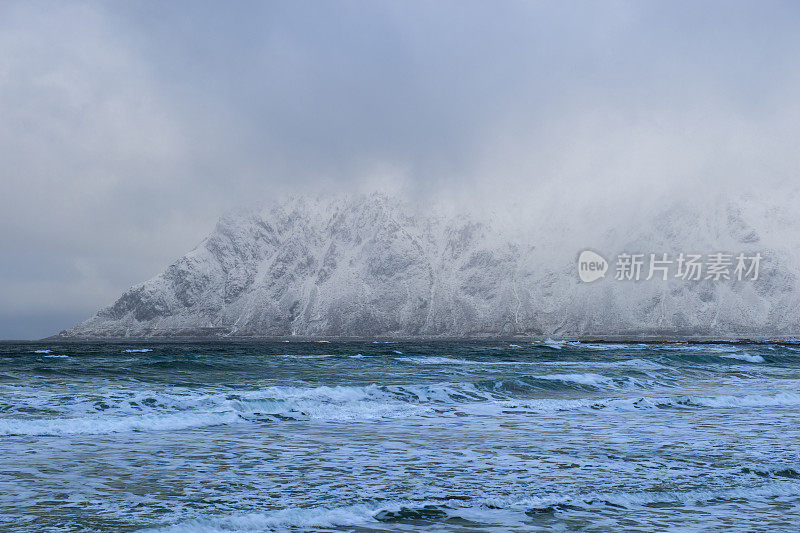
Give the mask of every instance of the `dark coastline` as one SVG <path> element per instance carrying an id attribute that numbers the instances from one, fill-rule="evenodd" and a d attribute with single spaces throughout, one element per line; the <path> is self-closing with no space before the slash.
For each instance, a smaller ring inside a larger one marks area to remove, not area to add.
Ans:
<path id="1" fill-rule="evenodd" d="M 737 338 L 721 338 L 709 336 L 633 336 L 625 335 L 615 336 L 559 337 L 555 339 L 533 336 L 474 336 L 460 337 L 430 336 L 376 336 L 372 337 L 344 336 L 337 337 L 317 336 L 220 336 L 215 335 L 103 337 L 69 337 L 56 335 L 36 340 L 0 340 L 0 343 L 84 343 L 88 342 L 107 343 L 137 343 L 232 342 L 344 342 L 389 342 L 393 343 L 410 342 L 452 342 L 479 343 L 508 342 L 545 343 L 549 341 L 562 342 L 576 342 L 594 344 L 679 344 L 710 345 L 714 344 L 735 345 L 765 344 L 770 345 L 800 345 L 800 334 L 794 336 L 761 338 L 753 336 Z"/>

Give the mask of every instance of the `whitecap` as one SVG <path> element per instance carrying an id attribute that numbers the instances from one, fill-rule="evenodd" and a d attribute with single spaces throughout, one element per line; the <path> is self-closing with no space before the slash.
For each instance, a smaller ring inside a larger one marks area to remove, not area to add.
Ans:
<path id="1" fill-rule="evenodd" d="M 691 505 L 701 505 L 711 500 L 738 498 L 750 500 L 754 498 L 772 498 L 776 496 L 786 496 L 795 497 L 800 495 L 800 485 L 788 483 L 774 482 L 757 487 L 739 487 L 726 489 L 710 490 L 663 491 L 631 493 L 610 493 L 592 492 L 580 494 L 544 496 L 527 498 L 513 502 L 502 501 L 501 499 L 494 499 L 487 502 L 493 505 L 521 509 L 533 507 L 545 507 L 550 505 L 567 504 L 590 508 L 599 505 L 605 505 L 609 502 L 627 508 L 662 502 L 672 502 Z"/>
<path id="2" fill-rule="evenodd" d="M 653 409 L 676 408 L 681 409 L 704 408 L 737 408 L 748 407 L 752 408 L 769 407 L 794 407 L 800 405 L 800 394 L 785 392 L 775 394 L 731 395 L 705 396 L 632 397 L 626 398 L 570 399 L 536 399 L 520 401 L 506 400 L 506 407 L 512 409 L 523 409 L 533 411 L 553 412 L 577 410 L 597 410 L 626 411 L 642 409 Z"/>
<path id="3" fill-rule="evenodd" d="M 311 359 L 324 358 L 337 357 L 337 354 L 283 354 L 279 356 L 280 357 L 294 359 Z"/>
<path id="4" fill-rule="evenodd" d="M 605 351 L 610 350 L 617 350 L 624 349 L 641 350 L 649 348 L 650 346 L 646 344 L 612 343 L 588 343 L 584 344 L 580 343 L 575 343 L 576 346 L 580 346 L 582 348 Z"/>
<path id="5" fill-rule="evenodd" d="M 560 350 L 567 342 L 562 340 L 558 341 L 552 339 L 548 337 L 547 339 L 541 342 L 532 342 L 531 344 L 533 345 L 545 347 L 553 349 L 557 349 Z"/>
<path id="6" fill-rule="evenodd" d="M 416 356 L 414 357 L 404 357 L 395 359 L 396 361 L 400 361 L 423 365 L 440 365 L 457 364 L 461 365 L 474 364 L 484 364 L 483 362 L 460 359 L 450 357 L 434 356 Z"/>
<path id="7" fill-rule="evenodd" d="M 4 418 L 0 420 L 0 435 L 58 436 L 63 435 L 92 435 L 136 431 L 154 431 L 177 430 L 235 423 L 242 420 L 235 412 L 207 413 L 177 412 L 179 413 L 133 416 L 105 416 L 62 418 L 30 419 Z"/>
<path id="8" fill-rule="evenodd" d="M 363 504 L 334 508 L 288 508 L 265 512 L 227 515 L 214 515 L 190 519 L 176 524 L 143 530 L 142 533 L 212 533 L 238 531 L 244 532 L 255 531 L 293 530 L 298 527 L 307 530 L 311 528 L 326 528 L 346 526 L 380 525 L 374 515 L 382 509 L 376 506 L 368 506 Z"/>
<path id="9" fill-rule="evenodd" d="M 730 354 L 724 354 L 719 356 L 721 357 L 731 359 L 735 359 L 753 363 L 761 363 L 765 362 L 764 358 L 759 355 L 752 355 L 745 353 L 732 353 Z"/>
<path id="10" fill-rule="evenodd" d="M 575 383 L 583 385 L 605 387 L 614 385 L 614 379 L 593 373 L 582 373 L 580 374 L 553 374 L 532 376 L 538 379 L 552 380 L 571 383 Z"/>

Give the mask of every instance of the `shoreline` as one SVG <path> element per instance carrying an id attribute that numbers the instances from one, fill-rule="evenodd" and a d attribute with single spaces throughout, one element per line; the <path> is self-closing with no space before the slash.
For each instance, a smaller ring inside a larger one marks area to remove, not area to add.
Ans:
<path id="1" fill-rule="evenodd" d="M 561 337 L 556 338 L 533 336 L 384 336 L 365 337 L 359 336 L 221 336 L 196 335 L 109 337 L 68 337 L 55 335 L 37 340 L 0 340 L 0 343 L 106 343 L 118 344 L 123 343 L 183 343 L 187 342 L 206 343 L 294 342 L 369 343 L 389 343 L 412 342 L 428 343 L 451 342 L 473 343 L 520 342 L 545 345 L 550 343 L 613 344 L 644 344 L 648 345 L 671 344 L 710 345 L 718 344 L 729 345 L 800 345 L 800 336 L 774 337 L 757 337 L 723 338 L 708 336 L 633 336 L 627 335 L 609 336 Z"/>

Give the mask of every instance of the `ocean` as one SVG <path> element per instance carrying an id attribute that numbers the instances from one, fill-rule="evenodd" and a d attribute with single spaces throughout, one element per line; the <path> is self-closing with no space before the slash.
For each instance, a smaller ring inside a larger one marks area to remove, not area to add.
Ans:
<path id="1" fill-rule="evenodd" d="M 602 344 L 554 342 L 273 342 L 257 341 L 133 342 L 33 342 L 0 344 L 0 531 L 93 531 L 208 532 L 226 531 L 485 532 L 541 531 L 797 531 L 800 527 L 800 346 L 773 344 Z"/>

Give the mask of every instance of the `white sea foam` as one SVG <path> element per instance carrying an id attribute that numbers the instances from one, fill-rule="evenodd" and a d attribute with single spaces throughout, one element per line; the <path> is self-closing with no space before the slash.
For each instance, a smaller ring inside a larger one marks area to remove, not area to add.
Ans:
<path id="1" fill-rule="evenodd" d="M 407 362 L 422 365 L 467 365 L 490 366 L 525 366 L 547 364 L 547 362 L 531 361 L 500 361 L 472 360 L 442 356 L 412 356 L 394 359 L 397 361 Z"/>
<path id="2" fill-rule="evenodd" d="M 479 364 L 487 364 L 480 361 L 472 361 L 468 360 L 442 356 L 414 356 L 412 357 L 404 357 L 394 359 L 397 361 L 409 362 L 410 363 L 422 365 L 445 365 L 454 364 L 458 365 Z"/>
<path id="3" fill-rule="evenodd" d="M 547 339 L 541 342 L 532 342 L 531 345 L 541 346 L 553 349 L 557 349 L 559 350 L 563 348 L 568 342 L 561 340 L 557 341 L 550 338 Z"/>
<path id="4" fill-rule="evenodd" d="M 284 354 L 277 356 L 280 357 L 295 359 L 312 359 L 338 357 L 336 354 Z"/>
<path id="5" fill-rule="evenodd" d="M 653 348 L 658 349 L 699 352 L 708 353 L 734 353 L 740 349 L 734 345 L 722 344 L 698 344 L 676 343 L 655 344 Z"/>
<path id="6" fill-rule="evenodd" d="M 121 351 L 124 353 L 144 353 L 154 351 L 151 349 L 147 348 L 144 348 L 140 349 L 127 349 Z"/>
<path id="7" fill-rule="evenodd" d="M 374 506 L 354 505 L 335 508 L 288 508 L 269 512 L 232 515 L 218 515 L 192 519 L 180 523 L 159 528 L 142 530 L 149 533 L 190 533 L 247 532 L 292 528 L 321 528 L 341 526 L 380 525 L 374 516 L 380 509 Z"/>
<path id="8" fill-rule="evenodd" d="M 180 412 L 181 413 L 116 417 L 103 416 L 71 418 L 21 419 L 0 419 L 0 435 L 34 435 L 45 436 L 101 434 L 135 431 L 155 431 L 178 430 L 235 423 L 241 420 L 235 413 L 204 413 Z"/>
<path id="9" fill-rule="evenodd" d="M 52 352 L 52 350 L 48 349 L 36 349 L 38 350 L 34 350 L 33 353 L 40 354 L 48 354 Z"/>
<path id="10" fill-rule="evenodd" d="M 133 431 L 171 431 L 219 425 L 290 419 L 327 422 L 362 421 L 381 419 L 400 419 L 433 416 L 453 416 L 459 412 L 494 415 L 518 412 L 551 412 L 582 410 L 607 411 L 628 411 L 636 409 L 690 409 L 711 408 L 734 409 L 800 407 L 800 393 L 778 392 L 774 394 L 638 396 L 599 398 L 524 398 L 512 389 L 467 383 L 439 383 L 431 384 L 296 387 L 274 386 L 233 394 L 221 392 L 199 394 L 188 391 L 161 391 L 110 392 L 104 396 L 92 395 L 58 405 L 56 397 L 31 397 L 24 400 L 25 405 L 33 408 L 61 412 L 63 416 L 43 418 L 0 418 L 0 435 L 49 435 L 100 434 Z M 606 390 L 617 390 L 629 395 L 634 388 L 648 385 L 630 378 L 612 378 L 594 373 L 538 375 L 531 378 L 580 384 Z"/>
<path id="11" fill-rule="evenodd" d="M 583 361 L 540 361 L 533 364 L 544 366 L 587 367 L 609 368 L 626 367 L 642 370 L 656 370 L 670 368 L 667 366 L 655 361 L 637 358 L 629 359 L 613 361 L 593 361 L 589 362 Z"/>
<path id="12" fill-rule="evenodd" d="M 650 380 L 643 380 L 625 376 L 610 377 L 594 373 L 564 373 L 562 374 L 536 374 L 528 376 L 521 376 L 518 378 L 510 381 L 517 384 L 523 388 L 530 386 L 537 388 L 535 383 L 530 383 L 529 379 L 558 382 L 568 385 L 578 385 L 600 389 L 613 390 L 626 390 L 634 388 L 650 388 L 660 383 Z M 498 381 L 498 387 L 502 388 L 502 381 Z"/>
<path id="13" fill-rule="evenodd" d="M 619 350 L 623 349 L 634 350 L 642 350 L 647 349 L 650 345 L 638 343 L 640 344 L 620 343 L 615 344 L 609 343 L 583 343 L 577 342 L 573 345 L 582 348 L 605 351 L 610 350 Z"/>
<path id="14" fill-rule="evenodd" d="M 609 368 L 620 367 L 628 367 L 643 370 L 655 370 L 668 368 L 667 366 L 654 361 L 636 358 L 632 359 L 613 361 L 529 361 L 508 361 L 472 360 L 441 356 L 411 356 L 396 359 L 396 360 L 421 365 L 474 365 L 497 366 L 562 366 L 569 367 L 573 366 Z"/>
<path id="15" fill-rule="evenodd" d="M 559 374 L 537 375 L 533 377 L 541 379 L 558 381 L 598 387 L 610 387 L 614 388 L 615 382 L 612 378 L 592 373 L 582 373 L 578 374 Z"/>
<path id="16" fill-rule="evenodd" d="M 596 410 L 627 411 L 636 409 L 693 408 L 753 408 L 776 407 L 795 407 L 800 405 L 800 394 L 787 392 L 772 394 L 697 396 L 638 397 L 618 398 L 580 399 L 561 399 L 549 398 L 514 401 L 510 400 L 506 402 L 507 407 L 546 412 L 581 410 L 589 409 Z"/>
<path id="17" fill-rule="evenodd" d="M 719 356 L 721 357 L 731 359 L 735 359 L 753 363 L 761 363 L 765 362 L 764 358 L 759 355 L 753 355 L 745 353 L 731 353 L 729 354 L 723 354 Z"/>
<path id="18" fill-rule="evenodd" d="M 800 496 L 800 483 L 771 482 L 755 487 L 740 487 L 718 490 L 663 491 L 642 493 L 618 493 L 594 492 L 579 494 L 545 496 L 527 498 L 513 502 L 501 499 L 488 500 L 491 505 L 506 506 L 519 509 L 545 507 L 550 505 L 567 504 L 588 508 L 606 505 L 610 503 L 627 508 L 656 503 L 676 503 L 702 506 L 707 502 L 712 500 L 737 498 L 749 500 L 758 498 L 793 497 Z"/>
<path id="19" fill-rule="evenodd" d="M 780 498 L 795 498 L 800 496 L 800 484 L 780 482 L 767 482 L 758 486 L 702 490 L 637 492 L 605 492 L 595 491 L 533 496 L 521 499 L 510 497 L 486 497 L 473 502 L 448 501 L 446 506 L 439 500 L 388 502 L 380 504 L 360 504 L 331 508 L 326 507 L 308 508 L 295 507 L 258 513 L 204 516 L 165 526 L 143 530 L 142 533 L 206 533 L 302 530 L 317 528 L 355 528 L 384 529 L 385 524 L 379 521 L 381 511 L 395 513 L 405 508 L 410 510 L 432 508 L 442 512 L 439 522 L 454 516 L 464 519 L 491 524 L 503 524 L 507 527 L 524 527 L 529 520 L 527 512 L 533 509 L 545 510 L 554 506 L 571 506 L 561 511 L 568 513 L 596 513 L 598 509 L 618 508 L 631 509 L 644 508 L 649 510 L 653 504 L 671 504 L 693 507 L 702 507 L 713 501 L 734 499 L 757 500 Z"/>

